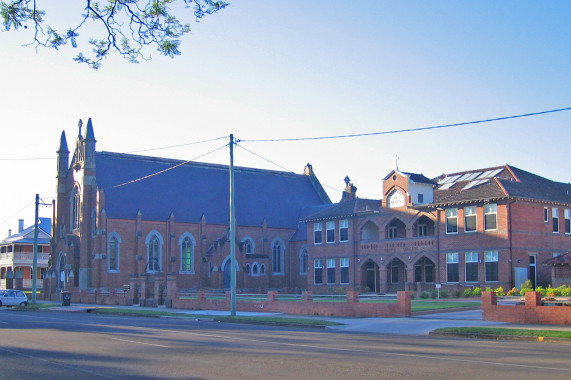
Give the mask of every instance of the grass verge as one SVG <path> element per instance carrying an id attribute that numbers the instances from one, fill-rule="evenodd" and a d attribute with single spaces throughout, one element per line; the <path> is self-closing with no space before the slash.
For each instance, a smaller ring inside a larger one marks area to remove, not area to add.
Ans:
<path id="1" fill-rule="evenodd" d="M 480 335 L 503 336 L 528 337 L 545 337 L 556 338 L 571 339 L 571 331 L 547 330 L 521 329 L 504 328 L 484 327 L 459 327 L 457 328 L 442 328 L 434 330 L 435 333 L 443 333 L 465 335 Z"/>
<path id="2" fill-rule="evenodd" d="M 109 308 L 92 309 L 90 313 L 107 314 L 154 317 L 173 317 L 199 319 L 214 319 L 219 321 L 269 324 L 295 326 L 313 326 L 317 327 L 322 326 L 330 326 L 341 325 L 340 323 L 308 318 L 265 317 L 257 316 L 219 316 L 195 314 L 187 314 L 148 310 Z"/>
<path id="3" fill-rule="evenodd" d="M 475 301 L 443 301 L 421 300 L 411 300 L 411 312 L 434 310 L 445 309 L 457 308 L 470 307 L 477 307 L 481 306 L 481 302 Z"/>

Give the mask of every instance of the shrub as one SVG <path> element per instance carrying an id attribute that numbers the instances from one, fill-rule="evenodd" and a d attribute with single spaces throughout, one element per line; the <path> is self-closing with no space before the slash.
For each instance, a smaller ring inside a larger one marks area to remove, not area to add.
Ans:
<path id="1" fill-rule="evenodd" d="M 516 296 L 520 295 L 520 293 L 518 289 L 514 287 L 515 288 L 513 288 L 507 292 L 507 296 Z"/>
<path id="2" fill-rule="evenodd" d="M 571 285 L 570 287 L 566 287 L 562 289 L 561 294 L 563 296 L 567 297 L 571 297 Z"/>
<path id="3" fill-rule="evenodd" d="M 544 288 L 540 286 L 537 286 L 535 289 L 535 291 L 541 293 L 541 296 L 546 296 L 547 292 L 547 289 Z"/>
<path id="4" fill-rule="evenodd" d="M 473 296 L 473 290 L 470 288 L 466 288 L 465 290 L 464 288 L 463 296 L 467 298 L 469 298 Z"/>
<path id="5" fill-rule="evenodd" d="M 530 288 L 524 288 L 523 286 L 520 292 L 521 295 L 524 296 L 525 296 L 526 293 L 534 290 Z"/>
<path id="6" fill-rule="evenodd" d="M 436 299 L 438 295 L 438 291 L 434 289 L 435 290 L 431 290 L 431 297 L 432 299 Z"/>
<path id="7" fill-rule="evenodd" d="M 504 291 L 503 287 L 500 286 L 495 289 L 495 292 L 497 296 L 504 296 L 507 294 Z"/>
<path id="8" fill-rule="evenodd" d="M 455 290 L 453 293 L 453 297 L 458 298 L 463 294 L 461 290 Z"/>
<path id="9" fill-rule="evenodd" d="M 440 297 L 443 298 L 448 298 L 449 296 L 449 294 L 447 290 L 445 289 L 441 289 L 440 293 Z"/>
<path id="10" fill-rule="evenodd" d="M 427 291 L 422 291 L 419 296 L 423 299 L 427 299 L 431 297 L 431 293 L 430 293 Z"/>
<path id="11" fill-rule="evenodd" d="M 480 287 L 475 287 L 472 292 L 474 297 L 481 297 L 482 291 Z"/>
<path id="12" fill-rule="evenodd" d="M 524 288 L 527 289 L 533 289 L 533 285 L 530 279 L 528 279 L 522 284 L 521 288 L 524 289 Z"/>

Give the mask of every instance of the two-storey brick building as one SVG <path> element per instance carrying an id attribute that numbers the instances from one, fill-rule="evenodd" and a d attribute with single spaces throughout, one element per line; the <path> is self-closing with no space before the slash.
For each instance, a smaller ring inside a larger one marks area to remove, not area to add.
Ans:
<path id="1" fill-rule="evenodd" d="M 443 175 L 431 180 L 422 175 L 394 170 L 383 179 L 383 200 L 359 199 L 355 194 L 356 188 L 349 182 L 340 203 L 308 209 L 309 215 L 304 220 L 307 225 L 309 268 L 309 287 L 316 292 L 332 292 L 347 289 L 385 293 L 406 289 L 419 291 L 435 288 L 437 283 L 450 290 L 459 291 L 467 287 L 484 286 L 510 288 L 530 279 L 532 283 L 545 286 L 551 282 L 551 267 L 540 265 L 549 258 L 571 251 L 571 185 L 554 182 L 512 166 L 503 166 Z"/>

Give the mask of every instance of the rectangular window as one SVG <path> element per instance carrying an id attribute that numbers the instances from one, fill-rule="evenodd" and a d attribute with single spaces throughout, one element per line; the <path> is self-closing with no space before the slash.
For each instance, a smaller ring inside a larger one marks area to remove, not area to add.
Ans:
<path id="1" fill-rule="evenodd" d="M 484 226 L 485 230 L 496 230 L 497 228 L 497 204 L 486 204 L 484 207 Z"/>
<path id="2" fill-rule="evenodd" d="M 447 253 L 446 258 L 447 278 L 447 282 L 459 282 L 459 254 L 457 253 Z"/>
<path id="3" fill-rule="evenodd" d="M 391 283 L 395 284 L 399 283 L 399 267 L 394 260 L 391 264 Z"/>
<path id="4" fill-rule="evenodd" d="M 339 240 L 342 242 L 346 242 L 350 239 L 348 239 L 349 229 L 349 224 L 347 219 L 345 219 L 339 221 Z"/>
<path id="5" fill-rule="evenodd" d="M 322 242 L 322 223 L 314 223 L 314 244 L 321 244 Z"/>
<path id="6" fill-rule="evenodd" d="M 465 228 L 465 232 L 473 232 L 477 230 L 477 207 L 475 206 L 469 206 L 464 208 Z"/>
<path id="7" fill-rule="evenodd" d="M 348 284 L 349 282 L 349 258 L 341 258 L 340 261 L 340 283 L 343 284 Z"/>
<path id="8" fill-rule="evenodd" d="M 465 282 L 478 282 L 478 252 L 467 252 L 465 255 Z"/>
<path id="9" fill-rule="evenodd" d="M 423 194 L 418 194 L 417 203 L 419 204 L 423 204 L 424 202 L 424 198 Z"/>
<path id="10" fill-rule="evenodd" d="M 485 277 L 486 275 L 485 282 L 498 282 L 498 258 L 499 256 L 498 251 L 486 251 L 485 254 Z"/>
<path id="11" fill-rule="evenodd" d="M 458 224 L 457 217 L 458 209 L 456 208 L 446 209 L 446 232 L 447 234 L 456 233 L 458 232 Z"/>
<path id="12" fill-rule="evenodd" d="M 326 242 L 329 243 L 333 243 L 335 240 L 335 223 L 334 221 L 332 222 L 327 222 L 326 227 Z"/>
<path id="13" fill-rule="evenodd" d="M 544 222 L 547 223 L 549 222 L 549 216 L 548 207 L 544 207 Z"/>
<path id="14" fill-rule="evenodd" d="M 427 235 L 427 226 L 428 225 L 419 223 L 417 226 L 417 236 L 419 237 L 423 237 Z"/>
<path id="15" fill-rule="evenodd" d="M 571 210 L 567 209 L 564 211 L 565 225 L 565 234 L 571 234 Z"/>
<path id="16" fill-rule="evenodd" d="M 323 263 L 321 259 L 318 259 L 314 260 L 314 284 L 317 285 L 321 285 L 323 282 Z"/>
<path id="17" fill-rule="evenodd" d="M 335 259 L 327 259 L 327 284 L 335 284 Z"/>
<path id="18" fill-rule="evenodd" d="M 553 229 L 553 233 L 559 233 L 559 213 L 558 208 L 552 208 L 552 213 Z"/>

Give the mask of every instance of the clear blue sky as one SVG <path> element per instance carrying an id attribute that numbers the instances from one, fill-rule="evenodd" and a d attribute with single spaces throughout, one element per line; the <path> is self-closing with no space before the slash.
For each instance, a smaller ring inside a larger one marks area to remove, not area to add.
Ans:
<path id="1" fill-rule="evenodd" d="M 160 150 L 150 150 L 234 134 L 239 139 L 310 137 L 388 131 L 455 123 L 571 107 L 571 3 L 558 1 L 391 1 L 371 0 L 355 2 L 326 0 L 304 1 L 241 1 L 232 1 L 228 8 L 196 24 L 189 13 L 192 33 L 183 39 L 181 56 L 172 60 L 152 51 L 153 60 L 134 65 L 113 56 L 96 72 L 71 60 L 77 52 L 68 46 L 59 52 L 20 46 L 31 39 L 30 31 L 0 33 L 0 65 L 2 69 L 0 166 L 3 180 L 0 195 L 0 234 L 3 238 L 9 228 L 15 230 L 20 217 L 32 224 L 34 194 L 49 202 L 55 195 L 56 153 L 62 129 L 66 132 L 69 148 L 74 151 L 78 120 L 92 117 L 98 150 L 128 152 L 191 160 L 225 144 L 224 140 Z M 360 197 L 380 199 L 382 178 L 393 168 L 393 155 L 399 154 L 399 169 L 432 177 L 445 173 L 501 165 L 507 163 L 557 181 L 570 182 L 571 110 L 542 116 L 453 128 L 348 139 L 281 143 L 242 142 L 242 146 L 267 160 L 238 147 L 236 151 L 236 165 L 302 172 L 304 165 L 310 162 L 333 201 L 338 201 L 347 174 L 356 186 Z M 223 149 L 198 160 L 228 164 L 228 149 Z M 79 16 L 56 5 L 46 9 L 60 19 Z M 51 208 L 41 208 L 40 216 L 51 216 Z"/>

